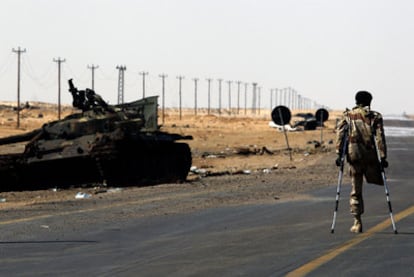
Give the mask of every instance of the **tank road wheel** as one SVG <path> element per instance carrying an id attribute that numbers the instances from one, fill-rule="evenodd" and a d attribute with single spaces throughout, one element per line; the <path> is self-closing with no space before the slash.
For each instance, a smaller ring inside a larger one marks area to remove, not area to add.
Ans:
<path id="1" fill-rule="evenodd" d="M 191 151 L 189 145 L 184 143 L 177 143 L 175 144 L 176 148 L 176 158 L 179 162 L 177 163 L 178 167 L 177 170 L 178 177 L 178 181 L 180 181 L 184 182 L 186 179 L 189 171 L 192 164 L 192 160 Z"/>
<path id="2" fill-rule="evenodd" d="M 155 171 L 149 170 L 154 176 L 157 179 L 162 182 L 184 182 L 186 179 L 191 166 L 192 160 L 191 153 L 190 149 L 188 145 L 184 143 L 165 143 L 158 146 L 154 149 L 154 154 L 151 159 L 154 166 Z"/>
<path id="3" fill-rule="evenodd" d="M 151 142 L 137 145 L 125 144 L 118 147 L 119 150 L 114 157 L 105 157 L 100 160 L 105 178 L 108 185 L 127 186 L 131 185 L 142 186 L 172 182 L 184 182 L 186 179 L 191 166 L 192 160 L 190 148 L 187 144 L 183 143 L 161 142 Z"/>

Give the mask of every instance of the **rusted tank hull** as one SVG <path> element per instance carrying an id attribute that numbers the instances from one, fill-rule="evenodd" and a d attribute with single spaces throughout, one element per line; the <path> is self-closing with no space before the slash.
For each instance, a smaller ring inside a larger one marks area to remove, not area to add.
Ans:
<path id="1" fill-rule="evenodd" d="M 191 165 L 191 152 L 189 146 L 183 143 L 160 141 L 151 141 L 136 143 L 118 141 L 95 147 L 89 154 L 55 159 L 41 159 L 29 162 L 23 160 L 21 155 L 16 154 L 0 156 L 0 191 L 34 190 L 58 187 L 63 188 L 73 186 L 100 184 L 105 183 L 110 186 L 143 186 L 171 182 L 180 182 L 185 181 Z"/>

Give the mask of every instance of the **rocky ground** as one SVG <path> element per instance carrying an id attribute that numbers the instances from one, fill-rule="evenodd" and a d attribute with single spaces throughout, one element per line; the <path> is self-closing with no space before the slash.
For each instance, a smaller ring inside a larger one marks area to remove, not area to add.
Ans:
<path id="1" fill-rule="evenodd" d="M 121 188 L 99 186 L 77 187 L 63 190 L 58 187 L 48 190 L 0 192 L 0 210 L 39 213 L 48 209 L 59 210 L 83 209 L 129 202 L 139 208 L 140 215 L 168 214 L 229 205 L 240 205 L 252 203 L 269 203 L 306 197 L 306 191 L 315 188 L 336 185 L 338 170 L 334 164 L 334 128 L 338 113 L 332 113 L 323 130 L 287 132 L 287 140 L 285 134 L 269 126 L 270 112 L 262 110 L 261 114 L 249 115 L 208 115 L 202 111 L 193 116 L 192 111 L 186 111 L 180 121 L 176 111 L 169 109 L 166 114 L 162 130 L 187 135 L 192 135 L 194 139 L 188 142 L 192 150 L 193 160 L 193 168 L 184 184 L 163 184 L 155 186 Z M 21 111 L 20 128 L 16 129 L 16 112 L 4 105 L 0 110 L 0 137 L 29 131 L 57 118 L 56 106 L 39 103 L 33 103 L 34 108 Z M 63 114 L 68 114 L 74 111 L 69 107 L 64 107 Z M 87 198 L 75 199 L 80 191 Z M 293 151 L 287 151 L 287 141 Z M 292 122 L 301 119 L 293 117 Z"/>

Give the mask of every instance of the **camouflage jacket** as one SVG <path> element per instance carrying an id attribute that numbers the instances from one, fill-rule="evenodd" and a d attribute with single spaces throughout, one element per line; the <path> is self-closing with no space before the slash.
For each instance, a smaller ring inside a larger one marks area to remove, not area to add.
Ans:
<path id="1" fill-rule="evenodd" d="M 343 115 L 343 116 L 336 129 L 336 153 L 341 154 L 343 147 L 344 135 L 348 129 L 347 157 L 349 162 L 371 159 L 378 159 L 373 138 L 373 133 L 374 131 L 381 159 L 387 157 L 387 150 L 384 132 L 382 115 L 376 111 L 371 111 L 369 107 L 357 106 L 350 110 L 346 110 Z"/>

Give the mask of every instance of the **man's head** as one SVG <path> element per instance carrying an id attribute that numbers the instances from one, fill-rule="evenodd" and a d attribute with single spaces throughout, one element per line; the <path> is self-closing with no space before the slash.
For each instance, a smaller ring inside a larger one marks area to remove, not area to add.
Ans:
<path id="1" fill-rule="evenodd" d="M 356 103 L 357 105 L 370 106 L 372 100 L 372 96 L 369 92 L 365 91 L 359 91 L 355 96 Z"/>

